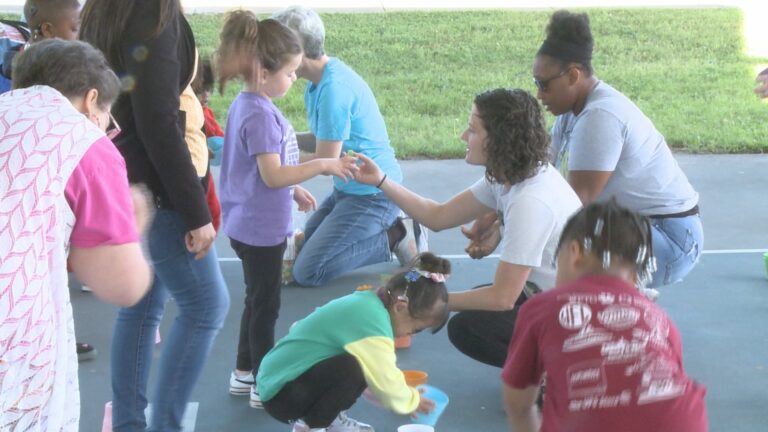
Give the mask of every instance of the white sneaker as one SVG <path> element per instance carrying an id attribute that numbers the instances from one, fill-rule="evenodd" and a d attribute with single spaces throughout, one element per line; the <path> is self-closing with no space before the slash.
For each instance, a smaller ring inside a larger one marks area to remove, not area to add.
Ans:
<path id="1" fill-rule="evenodd" d="M 260 396 L 256 387 L 256 385 L 252 385 L 250 391 L 250 399 L 249 403 L 252 408 L 254 408 L 263 409 L 263 405 Z"/>
<path id="2" fill-rule="evenodd" d="M 326 430 L 328 432 L 375 432 L 374 428 L 370 425 L 358 421 L 348 417 L 343 410 Z"/>
<path id="3" fill-rule="evenodd" d="M 251 392 L 251 388 L 255 382 L 252 373 L 240 377 L 233 371 L 230 376 L 229 389 L 230 394 L 238 396 L 242 396 L 247 395 Z"/>
<path id="4" fill-rule="evenodd" d="M 301 420 L 297 420 L 294 424 L 292 430 L 292 432 L 325 432 L 328 430 L 325 428 L 311 428 L 305 423 Z"/>
<path id="5" fill-rule="evenodd" d="M 399 218 L 405 229 L 405 235 L 397 244 L 393 250 L 401 266 L 405 267 L 410 265 L 415 257 L 420 253 L 428 250 L 428 235 L 425 227 L 409 217 L 404 218 Z"/>

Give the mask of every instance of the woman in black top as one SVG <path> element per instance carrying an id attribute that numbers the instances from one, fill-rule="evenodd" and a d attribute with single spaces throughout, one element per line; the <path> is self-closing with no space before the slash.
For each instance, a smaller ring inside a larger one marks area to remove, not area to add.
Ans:
<path id="1" fill-rule="evenodd" d="M 179 96 L 192 79 L 195 60 L 195 41 L 190 27 L 183 15 L 179 0 L 89 0 L 83 10 L 80 37 L 101 49 L 122 81 L 124 91 L 113 106 L 113 113 L 123 130 L 115 143 L 125 158 L 130 182 L 144 182 L 153 193 L 157 214 L 148 234 L 149 251 L 156 271 L 155 282 L 146 297 L 136 306 L 120 309 L 115 327 L 112 353 L 113 431 L 143 431 L 147 428 L 144 413 L 147 403 L 146 389 L 155 334 L 167 300 L 172 296 L 177 304 L 179 313 L 164 343 L 149 430 L 178 431 L 185 408 L 217 333 L 221 327 L 229 305 L 229 298 L 212 244 L 215 236 L 203 186 L 193 164 L 185 138 L 185 114 L 180 109 Z"/>

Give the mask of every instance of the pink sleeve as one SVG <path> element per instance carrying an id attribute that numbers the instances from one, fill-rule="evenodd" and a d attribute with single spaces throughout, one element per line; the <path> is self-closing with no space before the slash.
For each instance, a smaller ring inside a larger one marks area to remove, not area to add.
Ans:
<path id="1" fill-rule="evenodd" d="M 75 216 L 76 220 L 71 237 L 71 246 L 89 248 L 104 245 L 118 245 L 140 241 L 135 223 L 132 200 L 129 187 L 125 162 L 122 156 L 109 139 L 104 137 L 92 145 L 83 157 L 69 179 L 65 188 L 65 197 Z"/>
<path id="2" fill-rule="evenodd" d="M 524 389 L 530 386 L 539 384 L 543 373 L 540 357 L 538 335 L 534 328 L 535 323 L 540 316 L 535 316 L 533 299 L 524 304 L 518 314 L 504 367 L 501 375 L 504 382 L 511 387 L 518 389 Z"/>

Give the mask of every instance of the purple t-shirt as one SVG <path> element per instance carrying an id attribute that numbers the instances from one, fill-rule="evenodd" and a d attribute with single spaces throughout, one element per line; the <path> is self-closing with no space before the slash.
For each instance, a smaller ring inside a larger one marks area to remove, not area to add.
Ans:
<path id="1" fill-rule="evenodd" d="M 231 238 L 251 246 L 272 246 L 282 243 L 293 229 L 291 217 L 293 187 L 269 188 L 261 178 L 256 159 L 258 155 L 268 153 L 279 154 L 282 165 L 297 165 L 299 160 L 299 152 L 294 129 L 269 99 L 252 92 L 241 92 L 232 103 L 229 111 L 224 140 L 219 196 L 222 208 L 224 232 Z"/>

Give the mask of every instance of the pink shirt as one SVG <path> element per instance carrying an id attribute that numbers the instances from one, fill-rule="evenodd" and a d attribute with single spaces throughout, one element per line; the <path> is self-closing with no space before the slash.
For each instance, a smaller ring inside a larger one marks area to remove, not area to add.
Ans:
<path id="1" fill-rule="evenodd" d="M 105 135 L 93 144 L 86 152 L 69 179 L 65 188 L 65 196 L 76 218 L 75 224 L 70 238 L 72 247 L 89 248 L 104 245 L 118 245 L 140 241 L 135 224 L 132 199 L 129 193 L 126 166 L 123 157 L 109 139 Z"/>
<path id="2" fill-rule="evenodd" d="M 524 304 L 517 319 L 502 377 L 507 385 L 520 390 L 538 384 L 546 372 L 546 389 L 541 432 L 589 431 L 594 432 L 641 432 L 648 431 L 671 432 L 703 432 L 708 429 L 704 402 L 705 388 L 688 377 L 683 369 L 680 334 L 664 311 L 645 297 L 633 286 L 618 278 L 604 275 L 595 275 L 535 296 Z"/>

